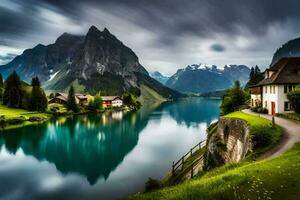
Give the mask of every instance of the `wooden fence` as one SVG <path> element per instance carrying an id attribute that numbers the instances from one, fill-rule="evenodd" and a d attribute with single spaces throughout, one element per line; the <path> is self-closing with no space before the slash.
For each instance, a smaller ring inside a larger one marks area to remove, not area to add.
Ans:
<path id="1" fill-rule="evenodd" d="M 177 171 L 182 171 L 183 169 L 184 164 L 186 160 L 190 157 L 192 157 L 195 152 L 205 146 L 206 140 L 204 140 L 198 143 L 198 144 L 191 148 L 189 152 L 188 152 L 177 161 L 176 164 L 173 160 L 172 169 L 172 176 L 175 176 Z M 200 156 L 199 158 L 192 163 L 191 168 L 191 177 L 193 177 L 193 173 L 194 171 L 193 169 L 196 164 L 200 162 L 203 158 L 203 156 Z"/>

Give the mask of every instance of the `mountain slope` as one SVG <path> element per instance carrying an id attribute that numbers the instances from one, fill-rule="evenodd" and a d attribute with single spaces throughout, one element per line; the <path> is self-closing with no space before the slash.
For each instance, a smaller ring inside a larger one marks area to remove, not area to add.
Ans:
<path id="1" fill-rule="evenodd" d="M 281 58 L 286 57 L 299 57 L 300 55 L 300 38 L 296 38 L 296 39 L 291 40 L 284 44 L 278 49 L 276 51 L 273 56 L 272 62 L 271 65 L 275 63 L 281 59 Z"/>
<path id="2" fill-rule="evenodd" d="M 80 92 L 86 92 L 95 93 L 100 91 L 103 94 L 116 95 L 120 95 L 126 92 L 131 92 L 140 95 L 140 91 L 141 83 L 149 87 L 165 98 L 175 98 L 181 95 L 179 93 L 165 87 L 150 77 L 145 68 L 139 63 L 139 59 L 133 51 L 126 46 L 105 28 L 103 31 L 98 30 L 94 25 L 89 30 L 86 36 L 74 36 L 66 33 L 57 39 L 55 43 L 47 46 L 39 45 L 32 49 L 25 50 L 23 54 L 16 57 L 13 61 L 6 65 L 0 67 L 0 72 L 6 76 L 14 70 L 18 72 L 25 81 L 29 81 L 34 76 L 39 76 L 45 88 L 49 90 L 64 91 L 68 89 L 71 84 L 80 88 Z"/>
<path id="3" fill-rule="evenodd" d="M 156 71 L 154 72 L 149 74 L 151 77 L 163 84 L 165 84 L 168 80 L 170 77 L 165 76 L 160 73 L 161 72 Z"/>
<path id="4" fill-rule="evenodd" d="M 247 66 L 241 65 L 233 65 L 225 66 L 223 70 L 219 69 L 214 65 L 210 67 L 199 65 L 189 65 L 184 69 L 180 69 L 167 81 L 166 86 L 171 87 L 169 88 L 175 89 L 182 92 L 201 93 L 223 90 L 229 88 L 233 84 L 235 80 L 239 80 L 243 86 L 248 81 L 250 70 Z"/>

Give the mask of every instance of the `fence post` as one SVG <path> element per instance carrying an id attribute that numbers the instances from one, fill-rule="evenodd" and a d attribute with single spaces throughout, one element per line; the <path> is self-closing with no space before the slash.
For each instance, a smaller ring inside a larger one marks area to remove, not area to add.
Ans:
<path id="1" fill-rule="evenodd" d="M 172 169 L 172 176 L 176 175 L 175 174 L 175 169 L 174 162 L 173 160 Z"/>
<path id="2" fill-rule="evenodd" d="M 182 170 L 183 168 L 184 160 L 184 156 L 182 156 Z"/>
<path id="3" fill-rule="evenodd" d="M 193 177 L 193 173 L 194 175 L 193 168 L 193 164 L 192 162 L 191 169 L 191 180 Z"/>
<path id="4" fill-rule="evenodd" d="M 192 157 L 192 147 L 190 150 L 190 157 Z"/>

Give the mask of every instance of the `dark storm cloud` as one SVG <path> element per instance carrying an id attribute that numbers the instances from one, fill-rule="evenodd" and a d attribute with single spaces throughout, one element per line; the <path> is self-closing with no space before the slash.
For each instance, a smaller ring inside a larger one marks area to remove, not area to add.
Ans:
<path id="1" fill-rule="evenodd" d="M 224 52 L 226 49 L 223 45 L 219 44 L 215 44 L 211 45 L 211 50 L 217 52 Z"/>
<path id="2" fill-rule="evenodd" d="M 257 38 L 263 37 L 267 32 L 270 26 L 278 25 L 280 30 L 282 24 L 289 24 L 294 30 L 294 34 L 286 33 L 286 35 L 293 35 L 299 31 L 298 24 L 300 17 L 300 0 L 288 0 L 284 1 L 280 0 L 227 0 L 225 1 L 215 0 L 124 0 L 14 0 L 0 0 L 0 45 L 9 46 L 22 49 L 41 42 L 50 42 L 54 40 L 60 32 L 72 32 L 72 30 L 68 30 L 67 23 L 73 23 L 69 27 L 77 26 L 76 32 L 80 26 L 81 33 L 85 33 L 88 26 L 94 24 L 103 25 L 100 23 L 108 19 L 104 18 L 100 20 L 89 16 L 87 18 L 87 13 L 94 14 L 89 9 L 91 8 L 108 13 L 112 16 L 125 21 L 129 24 L 144 30 L 154 35 L 155 40 L 151 41 L 151 48 L 160 49 L 173 49 L 176 53 L 181 46 L 183 46 L 180 39 L 192 37 L 201 40 L 212 38 L 214 34 L 219 34 L 228 35 L 233 37 L 241 35 L 245 32 L 249 33 Z M 213 42 L 206 49 L 215 52 L 225 51 L 224 46 L 220 46 L 218 42 Z M 107 24 L 121 27 L 127 30 L 127 26 L 110 18 Z M 54 13 L 62 16 L 68 21 L 61 25 L 61 19 L 56 19 L 51 15 Z M 257 51 L 264 47 L 258 45 L 254 47 Z M 130 46 L 134 39 L 131 41 L 126 41 Z M 139 31 L 133 28 L 132 32 Z M 174 58 L 169 55 L 171 61 Z M 121 37 L 123 33 L 118 33 Z M 145 46 L 145 50 L 139 51 L 147 51 Z M 165 59 L 160 59 L 166 62 Z"/>

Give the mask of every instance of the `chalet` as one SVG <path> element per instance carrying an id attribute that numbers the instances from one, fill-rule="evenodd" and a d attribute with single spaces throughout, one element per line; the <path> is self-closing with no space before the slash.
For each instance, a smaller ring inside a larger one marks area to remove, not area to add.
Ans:
<path id="1" fill-rule="evenodd" d="M 56 93 L 54 97 L 55 98 L 53 98 L 49 100 L 49 104 L 54 103 L 65 104 L 67 103 L 68 95 L 64 93 Z M 84 106 L 87 106 L 91 97 L 90 95 L 80 94 L 75 94 L 75 98 L 77 103 Z"/>
<path id="2" fill-rule="evenodd" d="M 123 105 L 123 101 L 121 97 L 117 96 L 102 96 L 103 104 L 103 108 L 112 107 L 121 107 Z"/>
<path id="3" fill-rule="evenodd" d="M 67 102 L 67 94 L 63 93 L 56 93 L 54 97 L 51 99 L 50 99 L 48 103 L 51 104 L 51 103 L 66 104 Z"/>
<path id="4" fill-rule="evenodd" d="M 261 106 L 268 109 L 269 114 L 273 114 L 287 112 L 291 111 L 292 109 L 291 105 L 287 97 L 287 93 L 293 90 L 295 86 L 300 84 L 300 57 L 294 57 L 290 58 L 283 58 L 276 63 L 271 66 L 270 68 L 265 71 L 265 78 L 260 82 L 256 85 L 250 88 L 251 98 L 250 106 L 253 107 L 257 106 Z"/>

